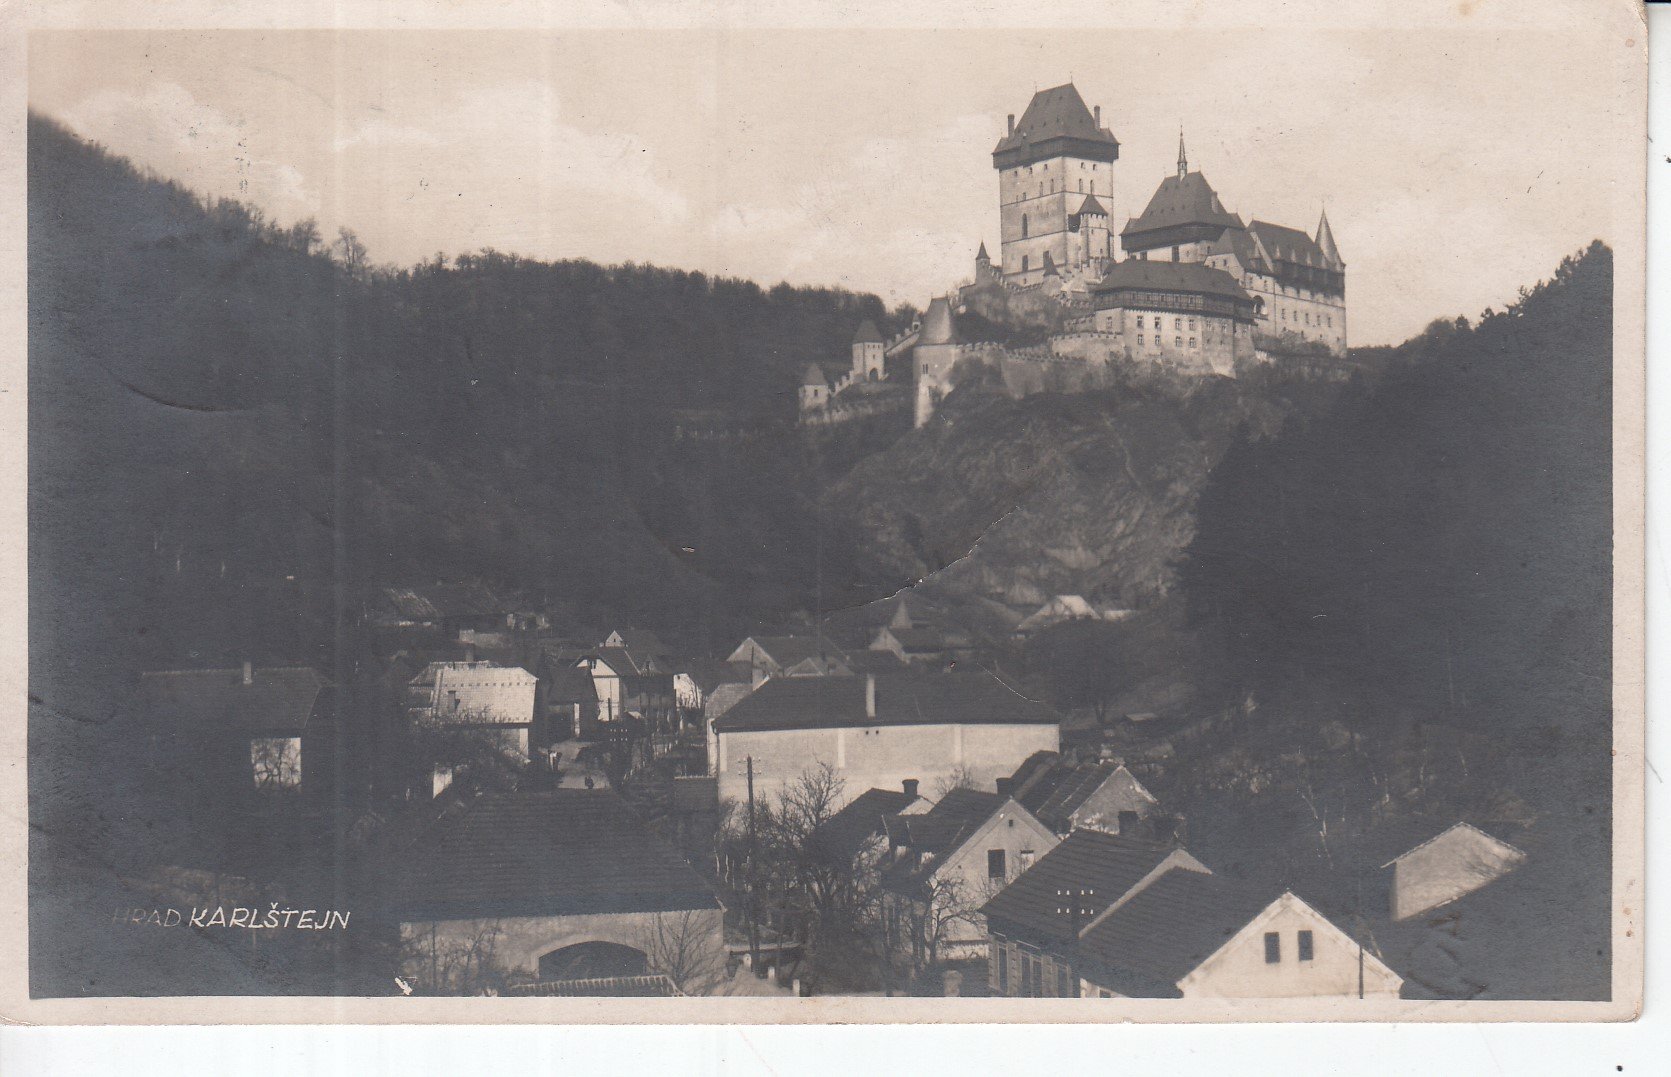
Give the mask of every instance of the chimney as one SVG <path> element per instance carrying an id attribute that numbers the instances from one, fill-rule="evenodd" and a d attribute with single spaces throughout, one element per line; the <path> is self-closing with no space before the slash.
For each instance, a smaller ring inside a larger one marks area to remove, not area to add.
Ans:
<path id="1" fill-rule="evenodd" d="M 1008 114 L 1008 134 L 1013 136 L 1015 127 L 1015 114 Z"/>
<path id="2" fill-rule="evenodd" d="M 1000 777 L 995 780 L 996 792 L 1001 796 L 1007 797 L 1012 795 L 1013 785 L 1013 779 L 1010 777 Z"/>
<path id="3" fill-rule="evenodd" d="M 1097 128 L 1100 129 L 1101 127 L 1100 104 L 1093 107 L 1094 121 Z"/>
<path id="4" fill-rule="evenodd" d="M 875 675 L 867 672 L 865 679 L 865 716 L 869 719 L 876 719 L 876 694 Z"/>
<path id="5" fill-rule="evenodd" d="M 904 779 L 902 782 L 902 789 L 905 795 L 913 801 L 918 798 L 919 779 Z"/>
<path id="6" fill-rule="evenodd" d="M 253 663 L 247 660 L 243 663 L 242 672 L 242 684 L 247 687 L 253 685 Z"/>

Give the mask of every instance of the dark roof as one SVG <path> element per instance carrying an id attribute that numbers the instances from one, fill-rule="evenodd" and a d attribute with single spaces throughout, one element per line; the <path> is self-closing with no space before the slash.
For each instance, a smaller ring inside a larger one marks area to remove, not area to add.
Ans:
<path id="1" fill-rule="evenodd" d="M 901 790 L 872 788 L 865 791 L 834 814 L 818 828 L 817 839 L 823 849 L 839 862 L 847 862 L 867 840 L 886 831 L 885 818 L 904 810 L 921 797 L 909 796 Z"/>
<path id="2" fill-rule="evenodd" d="M 891 651 L 885 650 L 856 649 L 845 656 L 845 664 L 856 674 L 871 673 L 875 674 L 899 672 L 905 668 L 904 661 Z"/>
<path id="3" fill-rule="evenodd" d="M 1326 208 L 1321 214 L 1315 239 L 1319 249 L 1334 264 L 1344 267 L 1344 263 L 1340 256 L 1326 213 Z"/>
<path id="4" fill-rule="evenodd" d="M 329 683 L 316 670 L 307 667 L 253 668 L 251 684 L 244 685 L 242 668 L 151 672 L 141 674 L 141 696 L 153 717 L 204 727 L 206 731 L 229 729 L 252 735 L 263 733 L 301 735 L 312 716 L 322 711 L 322 696 L 330 689 Z"/>
<path id="5" fill-rule="evenodd" d="M 818 364 L 814 363 L 809 363 L 804 372 L 801 382 L 801 386 L 824 386 L 828 385 L 828 379 Z"/>
<path id="6" fill-rule="evenodd" d="M 1027 938 L 1044 941 L 1062 941 L 1071 938 L 1070 919 L 1059 912 L 1058 889 L 1092 890 L 1086 904 L 1100 913 L 1124 895 L 1175 850 L 1173 845 L 1147 842 L 1081 828 L 1072 833 L 984 906 L 982 911 L 990 921 L 1003 920 L 1007 929 L 1017 931 Z"/>
<path id="7" fill-rule="evenodd" d="M 1081 216 L 1089 214 L 1108 216 L 1108 212 L 1100 202 L 1092 195 L 1087 195 L 1077 212 Z"/>
<path id="8" fill-rule="evenodd" d="M 1013 130 L 998 142 L 993 152 L 994 167 L 1002 169 L 1061 154 L 1108 162 L 1117 160 L 1119 143 L 1107 128 L 1099 127 L 1094 116 L 1075 87 L 1071 83 L 1036 92 Z"/>
<path id="9" fill-rule="evenodd" d="M 932 875 L 936 868 L 989 820 L 1011 798 L 995 793 L 959 788 L 948 791 L 928 812 L 912 815 L 891 815 L 884 820 L 890 847 L 900 847 L 906 852 L 885 868 L 882 874 L 883 886 L 896 891 L 910 892 Z"/>
<path id="10" fill-rule="evenodd" d="M 1052 768 L 1053 781 L 1039 782 L 1026 798 L 1017 798 L 1042 820 L 1053 826 L 1068 820 L 1077 809 L 1113 775 L 1115 768 L 1112 764 L 1087 764 Z"/>
<path id="11" fill-rule="evenodd" d="M 758 636 L 749 637 L 767 656 L 781 668 L 787 668 L 808 660 L 823 658 L 840 660 L 845 657 L 843 651 L 826 636 L 810 635 Z"/>
<path id="12" fill-rule="evenodd" d="M 929 653 L 942 651 L 948 648 L 968 646 L 968 638 L 961 633 L 944 631 L 936 627 L 924 625 L 910 628 L 898 628 L 886 626 L 878 631 L 878 636 L 884 631 L 891 635 L 907 653 Z"/>
<path id="13" fill-rule="evenodd" d="M 1253 299 L 1228 272 L 1201 264 L 1127 258 L 1113 266 L 1100 282 L 1092 287 L 1094 293 L 1109 293 L 1122 290 L 1150 290 L 1197 293 L 1218 296 L 1248 303 Z"/>
<path id="14" fill-rule="evenodd" d="M 884 339 L 874 321 L 867 317 L 860 324 L 853 339 L 853 343 L 883 343 Z"/>
<path id="15" fill-rule="evenodd" d="M 1193 225 L 1202 225 L 1220 228 L 1241 228 L 1244 224 L 1237 215 L 1228 211 L 1201 172 L 1196 171 L 1181 176 L 1171 175 L 1164 178 L 1140 217 L 1130 219 L 1122 231 L 1122 236 L 1132 236 L 1164 229 Z"/>
<path id="16" fill-rule="evenodd" d="M 691 910 L 719 907 L 713 891 L 675 851 L 654 837 L 613 792 L 557 789 L 549 792 L 483 796 L 438 820 L 413 844 L 411 859 L 402 865 L 397 913 L 405 920 L 453 919 Z"/>
<path id="17" fill-rule="evenodd" d="M 989 260 L 989 256 L 986 249 L 983 240 L 980 244 L 977 254 L 977 260 Z"/>
<path id="18" fill-rule="evenodd" d="M 1254 219 L 1247 227 L 1257 237 L 1273 260 L 1320 268 L 1338 269 L 1341 265 L 1328 257 L 1313 238 L 1301 230 Z"/>
<path id="19" fill-rule="evenodd" d="M 628 628 L 612 630 L 611 635 L 620 637 L 622 646 L 633 653 L 639 660 L 648 660 L 653 658 L 670 656 L 672 652 L 651 630 Z"/>
<path id="20" fill-rule="evenodd" d="M 1057 724 L 1060 716 L 1046 705 L 1029 699 L 983 670 L 936 673 L 909 671 L 875 675 L 876 715 L 870 718 L 865 712 L 866 678 L 851 676 L 771 679 L 714 723 L 716 732 L 793 729 L 940 724 Z"/>
<path id="21" fill-rule="evenodd" d="M 590 670 L 562 660 L 549 661 L 543 679 L 545 683 L 545 698 L 548 703 L 597 702 L 596 688 Z"/>
<path id="22" fill-rule="evenodd" d="M 1176 996 L 1176 983 L 1214 953 L 1277 897 L 1218 876 L 1182 868 L 1172 868 L 1144 887 L 1102 921 L 1090 927 L 1081 937 L 1081 952 L 1113 974 L 1111 986 Z"/>

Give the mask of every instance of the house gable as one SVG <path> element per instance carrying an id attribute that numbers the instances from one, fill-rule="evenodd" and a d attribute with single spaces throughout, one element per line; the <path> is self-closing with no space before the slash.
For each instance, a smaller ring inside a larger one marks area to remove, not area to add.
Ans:
<path id="1" fill-rule="evenodd" d="M 1410 919 L 1473 893 L 1520 866 L 1528 858 L 1524 852 L 1465 822 L 1459 822 L 1433 838 L 1413 848 L 1385 865 L 1393 869 L 1391 912 L 1395 921 Z"/>
<path id="2" fill-rule="evenodd" d="M 1397 998 L 1403 979 L 1349 935 L 1291 892 L 1285 892 L 1176 983 L 1184 997 L 1357 997 Z M 1311 932 L 1312 957 L 1300 961 L 1299 932 Z M 1268 960 L 1266 934 L 1276 934 L 1275 961 Z"/>

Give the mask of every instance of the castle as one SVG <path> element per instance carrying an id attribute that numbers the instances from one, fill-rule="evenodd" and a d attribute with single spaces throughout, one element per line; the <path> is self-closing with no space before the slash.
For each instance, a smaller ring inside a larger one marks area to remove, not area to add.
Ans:
<path id="1" fill-rule="evenodd" d="M 880 362 L 910 354 L 914 422 L 923 426 L 951 386 L 956 366 L 966 358 L 997 367 L 1012 393 L 1089 381 L 1115 361 L 1139 362 L 1193 375 L 1234 376 L 1244 365 L 1288 356 L 1328 375 L 1331 365 L 1346 370 L 1347 330 L 1345 267 L 1324 210 L 1314 234 L 1256 219 L 1247 222 L 1227 208 L 1200 170 L 1191 171 L 1181 131 L 1176 171 L 1162 180 L 1140 215 L 1126 221 L 1115 242 L 1109 217 L 1120 143 L 1071 83 L 1036 92 L 1018 123 L 1013 113 L 991 156 L 999 178 L 999 260 L 993 263 L 983 242 L 976 256 L 974 280 L 951 295 L 935 297 L 920 321 L 891 341 L 873 341 Z M 1020 348 L 960 339 L 956 315 L 970 310 L 991 322 L 1042 329 L 1048 343 Z M 863 376 L 857 338 L 852 368 L 833 389 L 814 367 L 800 391 L 803 416 L 829 407 L 833 395 Z"/>

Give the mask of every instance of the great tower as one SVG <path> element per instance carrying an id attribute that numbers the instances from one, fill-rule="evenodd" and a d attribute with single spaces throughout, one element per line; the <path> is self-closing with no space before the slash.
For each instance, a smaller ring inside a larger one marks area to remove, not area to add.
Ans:
<path id="1" fill-rule="evenodd" d="M 1036 92 L 1018 124 L 1011 114 L 1007 133 L 993 151 L 993 165 L 1000 177 L 1000 270 L 1006 283 L 1023 286 L 1039 283 L 1052 276 L 1084 273 L 1096 280 L 1112 264 L 1114 253 L 1106 207 L 1113 202 L 1113 164 L 1119 157 L 1119 142 L 1101 123 L 1101 108 L 1089 109 L 1072 83 Z"/>

